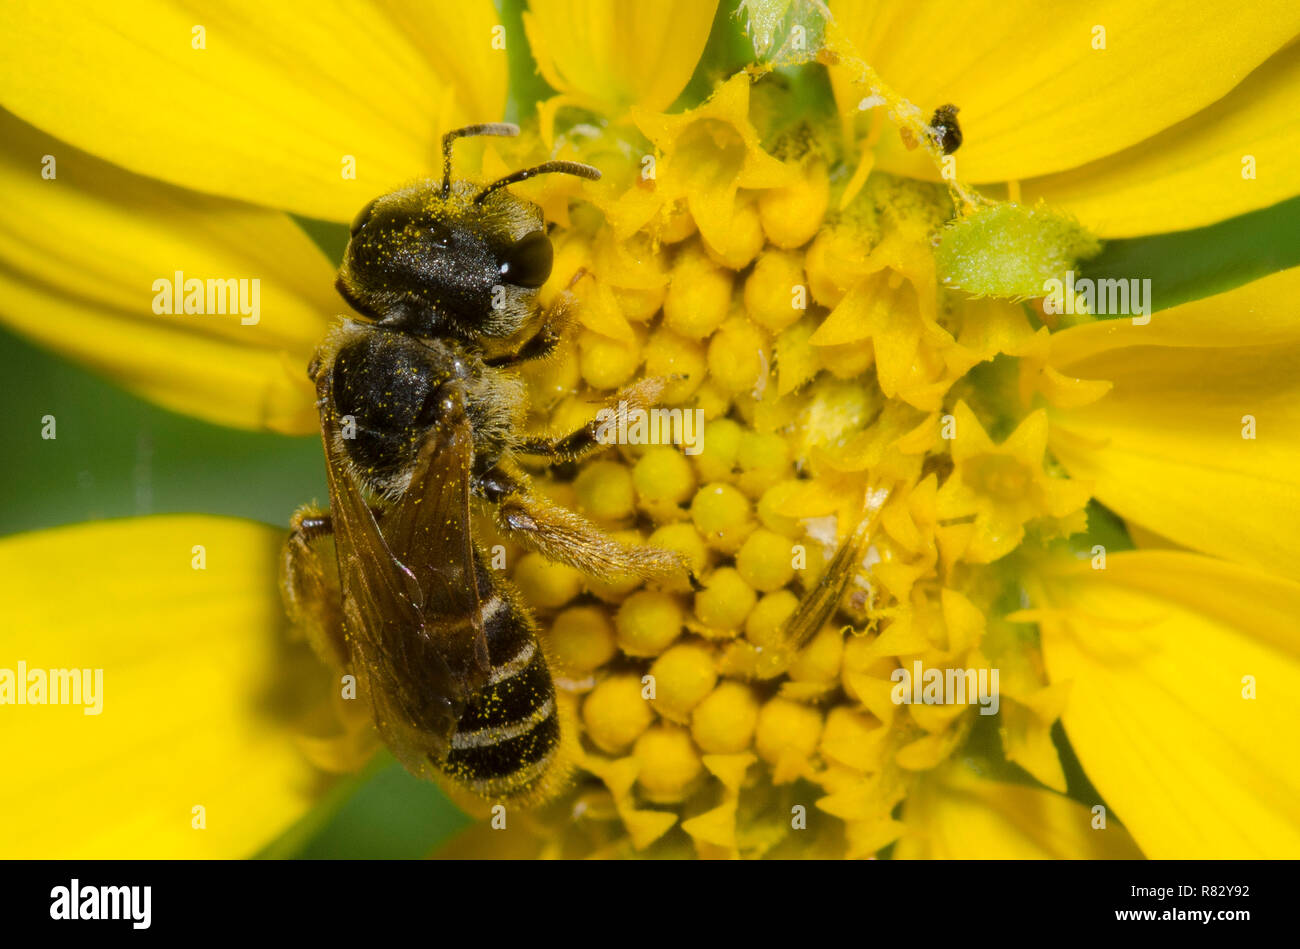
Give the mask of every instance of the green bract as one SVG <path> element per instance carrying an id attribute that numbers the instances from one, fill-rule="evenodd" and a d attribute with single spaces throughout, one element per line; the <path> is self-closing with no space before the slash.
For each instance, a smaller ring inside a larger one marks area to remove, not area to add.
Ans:
<path id="1" fill-rule="evenodd" d="M 1062 275 L 1079 260 L 1094 256 L 1100 249 L 1100 242 L 1072 219 L 1041 206 L 1031 208 L 1008 202 L 983 208 L 945 228 L 936 257 L 940 277 L 945 285 L 978 296 L 1025 299 L 1044 295 L 1044 281 Z"/>

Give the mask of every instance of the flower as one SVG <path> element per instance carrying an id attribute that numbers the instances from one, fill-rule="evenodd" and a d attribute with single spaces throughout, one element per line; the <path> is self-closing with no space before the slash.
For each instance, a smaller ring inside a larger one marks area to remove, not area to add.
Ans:
<path id="1" fill-rule="evenodd" d="M 702 588 L 585 577 L 498 538 L 514 582 L 541 619 L 571 726 L 575 776 L 569 790 L 500 833 L 473 829 L 451 849 L 460 854 L 787 856 L 1287 856 L 1300 852 L 1300 772 L 1284 744 L 1300 725 L 1291 697 L 1300 685 L 1296 406 L 1299 268 L 1130 320 L 1023 305 L 1101 239 L 1198 227 L 1293 196 L 1295 130 L 1278 120 L 1299 63 L 1300 14 L 1283 3 L 1268 17 L 1227 3 L 1176 16 L 1137 4 L 1100 25 L 1073 11 L 1043 37 L 1012 10 L 940 5 L 776 3 L 747 1 L 740 10 L 761 56 L 692 99 L 692 75 L 730 13 L 698 2 L 640 6 L 629 24 L 597 2 L 533 3 L 512 32 L 488 3 L 374 6 L 362 31 L 345 25 L 358 9 L 223 9 L 198 25 L 157 2 L 129 3 L 114 29 L 48 2 L 21 11 L 0 43 L 1 169 L 12 202 L 0 276 L 5 325 L 165 406 L 227 425 L 305 435 L 317 424 L 304 368 L 334 312 L 333 268 L 299 220 L 347 221 L 369 198 L 433 167 L 441 131 L 502 116 L 509 52 L 528 42 L 550 87 L 518 141 L 484 145 L 465 165 L 490 175 L 542 154 L 596 163 L 601 183 L 549 179 L 521 186 L 558 226 L 549 302 L 573 282 L 580 324 L 561 358 L 524 371 L 536 425 L 571 431 L 617 390 L 647 375 L 666 378 L 665 405 L 702 413 L 700 454 L 634 444 L 582 464 L 571 480 L 536 475 L 539 489 L 626 539 L 676 549 L 692 563 Z M 273 587 L 279 529 L 192 515 L 94 523 L 0 540 L 0 565 L 29 595 L 6 603 L 5 650 L 33 665 L 107 668 L 121 713 L 94 720 L 31 708 L 0 719 L 20 775 L 0 800 L 12 852 L 47 855 L 252 854 L 321 797 L 325 771 L 352 768 L 371 746 L 365 721 L 287 641 Z M 266 291 L 257 312 L 182 318 L 147 310 L 141 288 L 182 275 L 257 274 Z M 791 643 L 788 622 L 816 590 L 839 615 Z M 918 702 L 928 671 L 979 691 L 979 701 Z M 963 144 L 949 155 L 929 111 L 959 104 Z M 49 837 L 51 806 L 88 815 L 79 836 Z"/>

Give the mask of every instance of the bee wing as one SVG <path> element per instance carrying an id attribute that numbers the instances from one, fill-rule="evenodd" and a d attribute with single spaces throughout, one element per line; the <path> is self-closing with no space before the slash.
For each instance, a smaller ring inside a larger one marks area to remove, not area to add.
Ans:
<path id="1" fill-rule="evenodd" d="M 864 519 L 852 535 L 843 542 L 814 586 L 805 592 L 795 611 L 786 622 L 784 634 L 786 644 L 795 649 L 801 648 L 833 615 L 856 572 L 861 562 L 862 548 L 868 533 L 869 522 Z"/>
<path id="2" fill-rule="evenodd" d="M 394 555 L 351 474 L 341 444 L 341 434 L 332 396 L 332 373 L 326 370 L 319 375 L 318 395 L 344 615 L 353 672 L 373 705 L 375 723 L 392 751 L 413 772 L 432 775 L 430 766 L 444 757 L 466 698 L 463 686 L 433 641 L 423 608 L 426 598 L 413 572 Z"/>
<path id="3" fill-rule="evenodd" d="M 410 570 L 423 594 L 422 613 L 427 631 L 458 676 L 472 692 L 486 685 L 491 668 L 481 614 L 482 593 L 479 589 L 470 521 L 470 485 L 473 456 L 472 435 L 461 391 L 452 387 L 444 402 L 439 422 L 430 432 L 417 457 L 407 489 L 385 516 L 384 535 L 395 558 Z"/>

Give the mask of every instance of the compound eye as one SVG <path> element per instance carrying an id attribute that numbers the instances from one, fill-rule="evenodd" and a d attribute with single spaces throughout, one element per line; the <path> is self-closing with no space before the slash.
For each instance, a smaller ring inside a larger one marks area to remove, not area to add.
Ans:
<path id="1" fill-rule="evenodd" d="M 360 210 L 353 220 L 351 226 L 350 234 L 354 237 L 369 219 L 374 211 L 378 198 L 372 200 Z"/>
<path id="2" fill-rule="evenodd" d="M 533 289 L 541 287 L 551 275 L 553 260 L 553 251 L 551 243 L 543 231 L 539 230 L 530 233 L 507 249 L 504 254 L 500 266 L 500 274 L 505 281 L 516 286 Z"/>

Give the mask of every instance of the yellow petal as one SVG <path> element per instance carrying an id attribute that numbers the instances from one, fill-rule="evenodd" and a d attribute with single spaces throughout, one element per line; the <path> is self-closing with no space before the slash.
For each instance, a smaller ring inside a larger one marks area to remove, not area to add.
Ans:
<path id="1" fill-rule="evenodd" d="M 735 797 L 729 795 L 722 804 L 704 813 L 683 822 L 681 827 L 697 842 L 730 851 L 734 851 L 736 844 L 736 819 L 737 801 Z"/>
<path id="2" fill-rule="evenodd" d="M 964 300 L 961 305 L 962 323 L 957 342 L 982 360 L 992 359 L 1000 353 L 1020 355 L 1031 345 L 1035 335 L 1021 305 L 994 298 Z"/>
<path id="3" fill-rule="evenodd" d="M 1024 418 L 1000 446 L 1002 450 L 1029 468 L 1036 468 L 1041 466 L 1047 443 L 1048 425 L 1046 414 L 1043 410 L 1036 410 Z M 958 456 L 954 449 L 954 460 Z"/>
<path id="4" fill-rule="evenodd" d="M 640 130 L 664 155 L 658 171 L 657 201 L 684 197 L 704 239 L 712 246 L 728 246 L 737 188 L 763 189 L 784 187 L 797 178 L 797 170 L 764 151 L 757 131 L 749 119 L 749 74 L 739 73 L 720 85 L 709 100 L 691 111 L 668 115 L 637 108 L 632 116 Z"/>
<path id="5" fill-rule="evenodd" d="M 953 410 L 954 426 L 954 435 L 950 452 L 955 462 L 961 462 L 978 455 L 993 451 L 995 446 L 978 419 L 963 400 L 958 400 Z"/>
<path id="6" fill-rule="evenodd" d="M 674 812 L 649 809 L 637 809 L 629 805 L 620 809 L 619 814 L 636 849 L 643 850 L 664 835 L 677 821 L 677 816 Z"/>
<path id="7" fill-rule="evenodd" d="M 0 189 L 6 196 L 8 224 L 0 235 L 0 320 L 24 335 L 111 378 L 135 392 L 169 408 L 226 425 L 304 433 L 316 426 L 306 366 L 332 315 L 343 308 L 333 289 L 334 268 L 306 234 L 284 213 L 199 195 L 131 174 L 56 141 L 0 111 Z M 156 280 L 173 286 L 177 270 L 188 280 L 245 280 L 249 314 L 155 313 Z M 41 155 L 55 155 L 55 179 L 41 178 Z M 253 286 L 258 288 L 258 307 L 251 307 Z"/>
<path id="8" fill-rule="evenodd" d="M 1042 199 L 1074 215 L 1095 234 L 1113 238 L 1194 228 L 1269 206 L 1300 192 L 1300 116 L 1295 108 L 1300 80 L 1300 44 L 1276 54 L 1218 102 L 1158 135 L 1120 153 L 1067 172 L 1022 183 L 1021 194 L 1028 200 Z"/>
<path id="9" fill-rule="evenodd" d="M 606 114 L 614 114 L 634 104 L 657 112 L 667 108 L 687 84 L 708 39 L 718 0 L 666 0 L 654 3 L 610 3 L 606 0 L 533 0 L 522 17 L 530 46 L 545 80 L 578 103 Z"/>
<path id="10" fill-rule="evenodd" d="M 0 602 L 0 664 L 3 668 L 102 670 L 100 714 L 87 714 L 84 705 L 0 705 L 0 747 L 4 747 L 5 779 L 0 785 L 0 855 L 9 858 L 213 858 L 249 856 L 306 811 L 314 796 L 315 773 L 295 750 L 291 734 L 269 712 L 277 679 L 282 680 L 283 615 L 275 586 L 281 531 L 233 519 L 175 516 L 102 522 L 11 537 L 0 541 L 0 569 L 9 589 L 24 591 Z M 205 548 L 206 570 L 193 569 L 195 544 Z M 205 829 L 195 829 L 196 807 L 202 807 Z"/>
<path id="11" fill-rule="evenodd" d="M 328 0 L 312 3 L 309 15 L 297 5 L 234 0 L 193 10 L 158 0 L 132 0 L 103 7 L 62 0 L 20 0 L 8 7 L 5 30 L 0 32 L 0 104 L 49 133 L 129 169 L 193 189 L 345 222 L 371 197 L 440 167 L 439 134 L 459 124 L 500 120 L 506 100 L 506 51 L 492 46 L 497 17 L 490 0 L 446 0 L 389 4 Z M 355 180 L 343 177 L 347 157 L 355 159 Z M 201 27 L 204 48 L 193 48 Z"/>
<path id="12" fill-rule="evenodd" d="M 1043 784 L 1063 794 L 1067 788 L 1067 781 L 1051 733 L 1051 726 L 1059 716 L 1058 710 L 1046 715 L 1031 706 L 1007 697 L 1003 699 L 1001 735 L 1007 759 L 1021 766 Z"/>
<path id="13" fill-rule="evenodd" d="M 1300 268 L 1275 274 L 1230 292 L 1153 314 L 1149 325 L 1135 325 L 1128 319 L 1109 320 L 1067 330 L 1052 337 L 1052 359 L 1072 376 L 1112 381 L 1112 392 L 1090 405 L 1052 412 L 1051 448 L 1075 479 L 1093 482 L 1095 497 L 1120 514 L 1183 546 L 1300 578 L 1300 439 L 1300 324 L 1293 304 L 1300 292 Z"/>
<path id="14" fill-rule="evenodd" d="M 863 57 L 893 89 L 929 114 L 945 102 L 957 105 L 965 141 L 956 155 L 958 177 L 975 182 L 1023 179 L 1072 168 L 1125 149 L 1189 117 L 1224 96 L 1251 71 L 1300 32 L 1300 7 L 1288 0 L 1243 4 L 1226 0 L 1178 5 L 1130 0 L 1100 6 L 1030 0 L 960 3 L 841 0 L 830 5 L 837 21 Z M 876 167 L 936 179 L 936 169 L 921 148 L 908 153 L 891 128 L 882 136 Z M 853 112 L 868 91 L 834 76 L 836 97 L 842 112 Z M 1105 49 L 1093 49 L 1096 26 L 1105 28 Z"/>
<path id="15" fill-rule="evenodd" d="M 1058 366 L 1070 366 L 1113 350 L 1137 346 L 1170 347 L 1215 347 L 1287 345 L 1300 341 L 1300 321 L 1296 317 L 1293 301 L 1300 292 L 1300 266 L 1274 273 L 1220 294 L 1153 313 L 1148 324 L 1135 324 L 1131 318 L 1105 319 L 1073 327 L 1051 335 L 1051 364 Z M 1159 288 L 1153 286 L 1153 295 L 1158 298 Z"/>
<path id="16" fill-rule="evenodd" d="M 910 301 L 903 298 L 902 289 L 893 290 L 888 287 L 887 275 L 880 274 L 855 286 L 821 323 L 809 341 L 814 346 L 840 345 L 870 338 L 880 325 Z"/>
<path id="17" fill-rule="evenodd" d="M 1091 810 L 1066 797 L 1030 786 L 1007 784 L 981 778 L 958 766 L 920 782 L 908 796 L 904 814 L 905 832 L 894 850 L 895 859 L 1140 859 L 1142 855 L 1125 829 L 1109 818 L 1105 829 L 1094 829 Z"/>
<path id="18" fill-rule="evenodd" d="M 1288 858 L 1300 853 L 1300 761 L 1293 751 L 1300 728 L 1300 646 L 1295 617 L 1300 614 L 1300 584 L 1208 558 L 1176 551 L 1114 553 L 1103 570 L 1093 571 L 1086 562 L 1063 575 L 1043 578 L 1042 600 L 1054 612 L 1041 623 L 1043 651 L 1052 682 L 1072 682 L 1062 722 L 1090 781 L 1123 819 L 1144 852 L 1151 858 Z M 1255 683 L 1255 698 L 1245 698 L 1247 676 Z"/>

